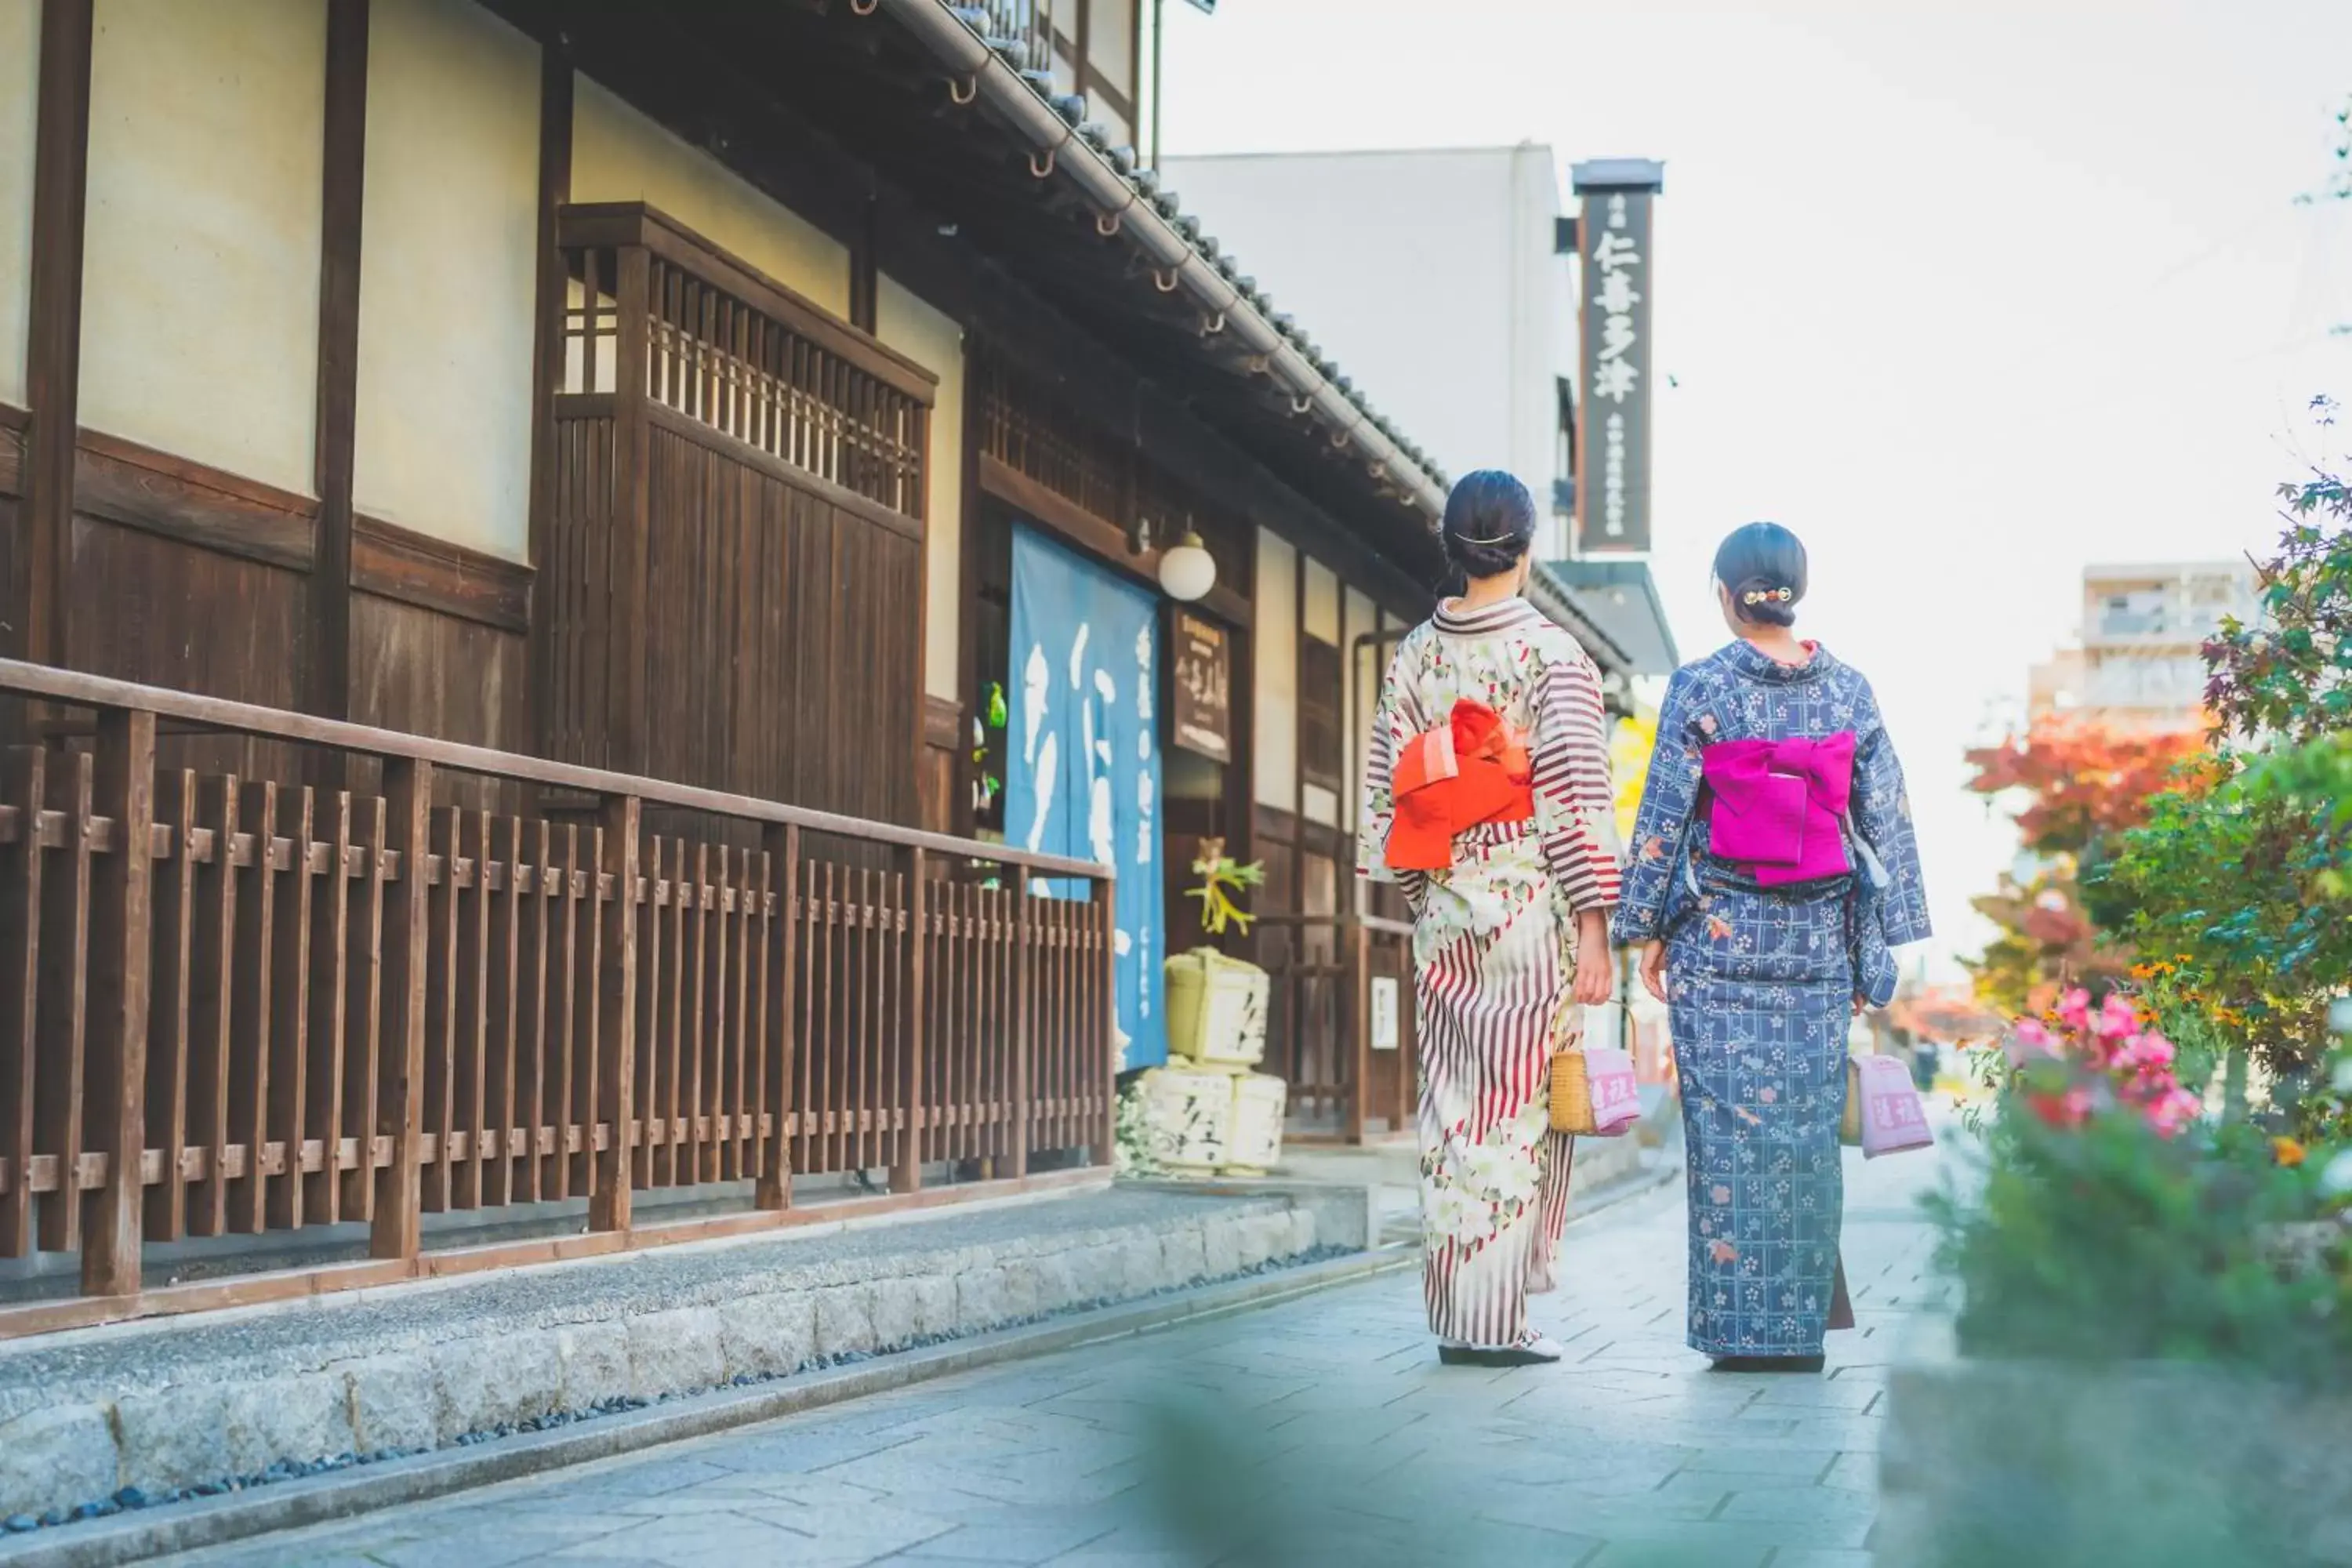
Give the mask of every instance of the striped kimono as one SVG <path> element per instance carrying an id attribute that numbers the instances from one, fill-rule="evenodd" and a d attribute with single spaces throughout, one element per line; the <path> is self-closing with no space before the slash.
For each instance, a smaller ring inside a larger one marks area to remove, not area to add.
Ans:
<path id="1" fill-rule="evenodd" d="M 1402 639 L 1391 664 L 1371 731 L 1360 830 L 1359 874 L 1400 884 L 1412 910 L 1422 1078 L 1419 1106 L 1425 1293 L 1431 1327 L 1442 1338 L 1486 1347 L 1515 1344 L 1527 1330 L 1528 1293 L 1551 1289 L 1568 1194 L 1572 1141 L 1549 1131 L 1549 1058 L 1581 1034 L 1581 1012 L 1570 1002 L 1577 913 L 1612 907 L 1619 884 L 1605 724 L 1598 671 L 1572 637 L 1519 599 L 1463 613 L 1445 606 Z M 1424 873 L 1387 867 L 1395 757 L 1412 737 L 1446 721 L 1456 700 L 1483 701 L 1528 737 L 1535 811 L 1529 821 L 1476 826 L 1455 837 L 1451 869 Z"/>

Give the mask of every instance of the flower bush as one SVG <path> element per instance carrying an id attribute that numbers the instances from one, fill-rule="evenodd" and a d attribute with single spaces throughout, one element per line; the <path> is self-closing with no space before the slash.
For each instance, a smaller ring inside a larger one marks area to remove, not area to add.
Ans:
<path id="1" fill-rule="evenodd" d="M 2051 1016 L 2019 1020 L 2008 1050 L 2026 1107 L 2053 1127 L 2077 1128 L 2098 1111 L 2128 1108 L 2161 1137 L 2170 1138 L 2186 1130 L 2203 1108 L 2201 1099 L 2181 1084 L 2176 1073 L 2177 1049 L 2127 996 L 2111 992 L 2095 1008 L 2085 990 L 2068 992 Z"/>
<path id="2" fill-rule="evenodd" d="M 2146 1360 L 2199 1362 L 2343 1387 L 2352 1372 L 2352 1235 L 2340 1218 L 2352 1194 L 2352 1150 L 2305 1146 L 2244 1121 L 2201 1118 L 2171 1078 L 2163 1037 L 2102 1007 L 2077 1027 L 2028 1029 L 2053 1040 L 2053 1055 L 2029 1046 L 2006 1090 L 1979 1168 L 1929 1201 L 1942 1231 L 1941 1260 L 1964 1290 L 1958 1335 L 1968 1353 L 2095 1363 Z"/>

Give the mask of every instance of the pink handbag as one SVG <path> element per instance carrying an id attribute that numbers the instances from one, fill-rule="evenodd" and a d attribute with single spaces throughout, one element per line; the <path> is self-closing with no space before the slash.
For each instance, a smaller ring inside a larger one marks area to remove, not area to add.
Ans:
<path id="1" fill-rule="evenodd" d="M 1612 1137 L 1622 1135 L 1639 1121 L 1641 1115 L 1639 1087 L 1632 1058 L 1624 1050 L 1603 1047 L 1577 1047 L 1558 1053 L 1552 1059 L 1549 1091 L 1551 1126 L 1555 1131 L 1576 1136 Z"/>
<path id="2" fill-rule="evenodd" d="M 1849 1058 L 1848 1098 L 1843 1131 L 1845 1143 L 1860 1143 L 1866 1159 L 1933 1145 L 1935 1139 L 1909 1068 L 1896 1057 L 1874 1055 Z"/>

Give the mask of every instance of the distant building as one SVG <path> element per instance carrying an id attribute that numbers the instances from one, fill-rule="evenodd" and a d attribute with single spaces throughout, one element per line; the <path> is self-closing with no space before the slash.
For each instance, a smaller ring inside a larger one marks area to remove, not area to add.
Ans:
<path id="1" fill-rule="evenodd" d="M 2253 567 L 2246 562 L 2093 565 L 2084 569 L 2080 643 L 2033 667 L 2029 675 L 2029 716 L 2034 721 L 2063 714 L 2126 730 L 2156 731 L 2196 728 L 2204 722 L 2203 696 L 2206 672 L 2200 650 L 2227 616 L 2251 622 L 2258 614 L 2258 584 Z"/>
<path id="2" fill-rule="evenodd" d="M 1556 524 L 1538 536 L 1539 560 L 1569 554 L 1566 519 L 1572 507 L 1572 389 L 1578 368 L 1572 247 L 1562 248 L 1562 196 L 1552 149 L 1531 142 L 1502 147 L 1163 157 L 1161 181 L 1239 254 L 1281 310 L 1297 309 L 1370 397 L 1414 432 L 1440 466 L 1455 476 L 1482 467 L 1510 468 L 1553 510 Z"/>

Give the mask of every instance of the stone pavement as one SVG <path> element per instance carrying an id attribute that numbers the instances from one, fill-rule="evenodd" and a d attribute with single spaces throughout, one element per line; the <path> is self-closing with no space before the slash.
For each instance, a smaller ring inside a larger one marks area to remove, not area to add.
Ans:
<path id="1" fill-rule="evenodd" d="M 1566 1288 L 1538 1305 L 1538 1321 L 1570 1345 L 1567 1365 L 1499 1373 L 1438 1367 L 1422 1324 L 1417 1274 L 1399 1273 L 1290 1303 L 964 1375 L 834 1410 L 317 1530 L 181 1558 L 181 1564 L 499 1568 L 504 1564 L 856 1564 L 1053 1563 L 1064 1568 L 1309 1563 L 1471 1563 L 1868 1568 L 1885 1373 L 1933 1294 L 1930 1232 L 1913 1204 L 1938 1163 L 1916 1154 L 1867 1165 L 1849 1153 L 1846 1257 L 1860 1329 L 1833 1336 L 1822 1377 L 1717 1374 L 1684 1345 L 1681 1184 L 1603 1211 L 1570 1232 Z"/>

